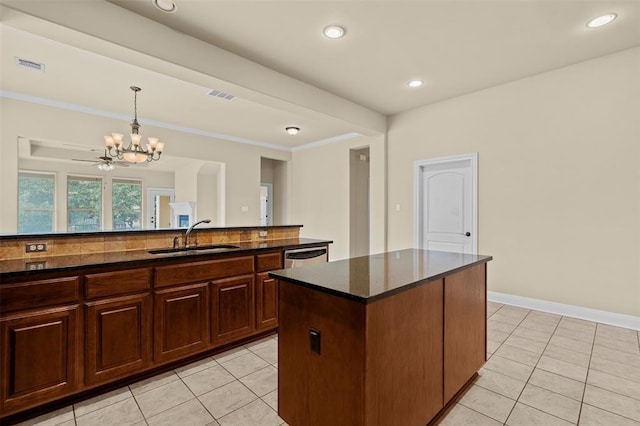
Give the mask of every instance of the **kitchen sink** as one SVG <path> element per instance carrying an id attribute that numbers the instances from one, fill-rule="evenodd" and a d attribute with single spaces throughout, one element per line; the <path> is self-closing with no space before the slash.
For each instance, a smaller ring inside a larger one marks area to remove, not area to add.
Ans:
<path id="1" fill-rule="evenodd" d="M 208 245 L 189 247 L 168 248 L 164 249 L 156 249 L 147 251 L 151 254 L 164 254 L 186 252 L 213 251 L 218 250 L 220 251 L 240 248 L 239 246 L 231 245 L 222 244 L 218 245 Z"/>

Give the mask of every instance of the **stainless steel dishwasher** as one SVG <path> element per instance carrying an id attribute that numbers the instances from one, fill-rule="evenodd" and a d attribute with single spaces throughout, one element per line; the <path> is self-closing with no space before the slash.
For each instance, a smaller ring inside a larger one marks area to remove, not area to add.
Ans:
<path id="1" fill-rule="evenodd" d="M 287 269 L 292 268 L 299 268 L 301 267 L 319 263 L 324 263 L 328 261 L 328 254 L 327 247 L 313 247 L 315 248 L 310 248 L 287 250 L 284 253 L 285 263 L 284 267 Z"/>

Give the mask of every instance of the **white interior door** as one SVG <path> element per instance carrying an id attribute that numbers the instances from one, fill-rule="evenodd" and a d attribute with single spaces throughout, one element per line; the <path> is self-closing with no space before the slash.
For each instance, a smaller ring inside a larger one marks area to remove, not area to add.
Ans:
<path id="1" fill-rule="evenodd" d="M 269 183 L 261 183 L 260 194 L 260 226 L 273 226 L 273 204 L 272 199 L 273 195 L 273 184 Z"/>
<path id="2" fill-rule="evenodd" d="M 418 219 L 417 228 L 418 247 L 425 249 L 465 253 L 477 253 L 477 189 L 476 171 L 477 157 L 474 153 L 470 158 L 455 157 L 446 159 L 426 160 L 417 165 L 417 210 L 416 215 Z"/>
<path id="3" fill-rule="evenodd" d="M 147 229 L 160 229 L 170 227 L 170 213 L 169 204 L 175 201 L 175 189 L 152 188 L 148 188 L 147 192 L 146 219 L 146 223 Z"/>

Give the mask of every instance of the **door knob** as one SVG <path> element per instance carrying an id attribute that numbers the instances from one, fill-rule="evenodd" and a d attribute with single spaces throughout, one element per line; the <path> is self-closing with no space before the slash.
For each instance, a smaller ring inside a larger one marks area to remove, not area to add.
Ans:
<path id="1" fill-rule="evenodd" d="M 463 235 L 467 237 L 471 236 L 471 233 L 469 232 L 465 232 L 467 233 L 462 233 L 459 235 Z"/>

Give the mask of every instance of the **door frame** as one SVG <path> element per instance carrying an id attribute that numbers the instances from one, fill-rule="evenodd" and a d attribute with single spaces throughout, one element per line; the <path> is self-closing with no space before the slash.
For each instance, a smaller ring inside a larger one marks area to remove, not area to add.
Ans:
<path id="1" fill-rule="evenodd" d="M 472 243 L 471 241 L 472 254 L 478 254 L 478 152 L 466 154 L 419 160 L 414 161 L 414 248 L 421 248 L 423 244 L 423 185 L 422 172 L 430 166 L 436 165 L 440 166 L 452 163 L 469 162 L 471 169 L 472 205 L 472 228 L 471 233 Z"/>
<path id="2" fill-rule="evenodd" d="M 148 187 L 146 191 L 146 199 L 145 218 L 145 223 L 146 229 L 156 229 L 154 223 L 152 228 L 151 219 L 155 213 L 152 209 L 153 205 L 153 200 L 156 195 L 167 196 L 171 196 L 171 202 L 175 202 L 175 188 L 164 188 Z"/>
<path id="3" fill-rule="evenodd" d="M 261 182 L 260 185 L 262 188 L 263 186 L 267 188 L 267 212 L 266 210 L 267 218 L 267 222 L 266 226 L 273 226 L 273 183 Z"/>

